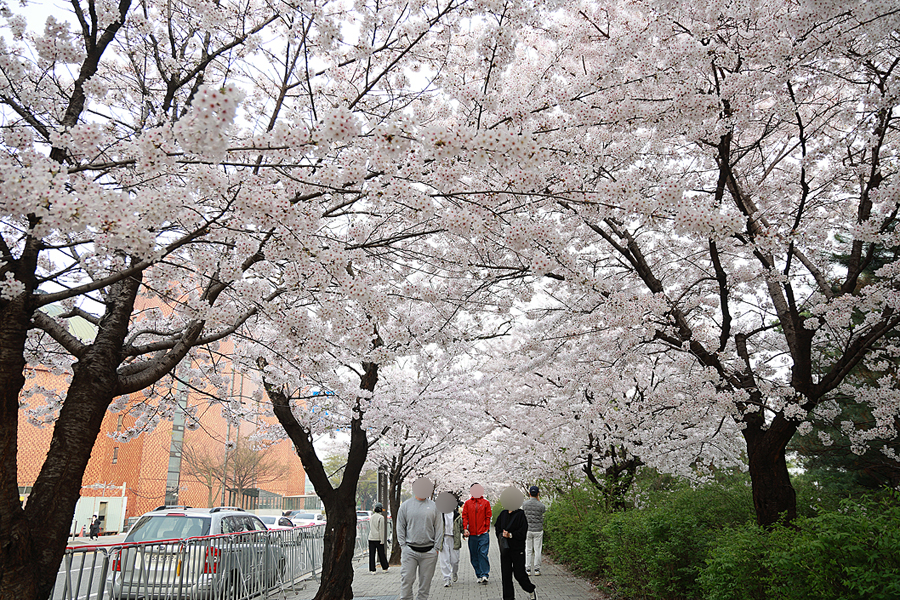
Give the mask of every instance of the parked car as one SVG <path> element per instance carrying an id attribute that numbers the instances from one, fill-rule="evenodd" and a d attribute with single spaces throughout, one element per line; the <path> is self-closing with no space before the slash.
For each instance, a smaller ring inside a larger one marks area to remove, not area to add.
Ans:
<path id="1" fill-rule="evenodd" d="M 141 516 L 128 533 L 121 549 L 113 550 L 107 584 L 110 598 L 123 599 L 178 597 L 189 599 L 208 598 L 241 598 L 264 591 L 284 574 L 286 562 L 279 540 L 273 539 L 264 522 L 257 516 L 235 507 L 221 507 L 206 509 L 183 507 L 160 507 Z"/>
<path id="2" fill-rule="evenodd" d="M 321 513 L 316 513 L 295 511 L 291 511 L 292 513 L 289 517 L 296 527 L 312 527 L 317 525 L 321 525 L 325 523 L 325 516 Z"/>
<path id="3" fill-rule="evenodd" d="M 270 530 L 287 529 L 291 529 L 295 527 L 294 523 L 288 517 L 282 516 L 261 515 L 259 517 Z"/>
<path id="4" fill-rule="evenodd" d="M 357 519 L 358 521 L 362 521 L 369 520 L 372 515 L 372 511 L 358 510 L 356 511 Z"/>

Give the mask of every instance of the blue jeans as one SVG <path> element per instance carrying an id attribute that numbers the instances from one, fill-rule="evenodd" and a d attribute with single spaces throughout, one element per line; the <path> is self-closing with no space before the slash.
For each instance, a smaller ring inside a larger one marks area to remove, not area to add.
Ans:
<path id="1" fill-rule="evenodd" d="M 471 563 L 474 569 L 477 578 L 488 577 L 490 572 L 490 566 L 488 556 L 490 537 L 489 539 L 490 531 L 480 535 L 470 535 L 468 539 L 468 545 Z"/>

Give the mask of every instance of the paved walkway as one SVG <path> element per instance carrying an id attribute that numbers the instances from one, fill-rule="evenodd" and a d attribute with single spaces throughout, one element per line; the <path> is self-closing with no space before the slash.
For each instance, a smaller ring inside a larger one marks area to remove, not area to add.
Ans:
<path id="1" fill-rule="evenodd" d="M 431 588 L 429 600 L 500 600 L 502 596 L 497 541 L 492 537 L 489 556 L 491 567 L 490 582 L 485 585 L 476 583 L 474 571 L 470 562 L 467 544 L 464 540 L 460 553 L 459 580 L 448 588 L 443 587 L 443 580 L 438 563 Z M 570 574 L 564 567 L 548 562 L 545 556 L 541 570 L 541 576 L 531 578 L 536 585 L 537 600 L 600 600 L 606 598 L 588 581 Z M 353 596 L 355 600 L 398 600 L 400 585 L 400 568 L 392 566 L 386 573 L 380 570 L 374 575 L 368 571 L 368 556 L 354 560 Z M 287 593 L 286 600 L 312 600 L 318 588 L 318 579 L 305 583 L 306 588 L 294 593 Z M 527 596 L 514 580 L 517 600 L 525 600 Z"/>

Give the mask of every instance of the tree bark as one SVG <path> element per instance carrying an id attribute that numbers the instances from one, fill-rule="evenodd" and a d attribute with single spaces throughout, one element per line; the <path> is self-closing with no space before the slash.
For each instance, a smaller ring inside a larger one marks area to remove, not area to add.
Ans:
<path id="1" fill-rule="evenodd" d="M 769 528 L 781 521 L 789 523 L 796 517 L 796 493 L 791 484 L 790 475 L 786 465 L 785 448 L 796 430 L 796 426 L 779 414 L 767 429 L 763 429 L 761 424 L 755 423 L 745 428 L 743 433 L 747 446 L 748 453 L 749 473 L 751 478 L 752 494 L 758 525 Z"/>
<path id="2" fill-rule="evenodd" d="M 19 498 L 17 463 L 19 400 L 25 381 L 24 371 L 25 365 L 24 350 L 34 306 L 35 272 L 40 244 L 30 237 L 19 259 L 12 264 L 16 280 L 25 284 L 26 292 L 11 300 L 0 300 L 0 494 L 0 588 L 0 598 L 29 598 L 35 596 L 37 582 L 31 571 L 35 561 L 35 545 L 31 537 L 31 527 Z"/>
<path id="3" fill-rule="evenodd" d="M 352 410 L 353 416 L 350 423 L 350 444 L 341 484 L 336 488 L 331 485 L 324 467 L 314 448 L 311 431 L 300 423 L 293 414 L 290 398 L 283 390 L 264 382 L 266 392 L 272 402 L 274 413 L 292 441 L 306 473 L 323 503 L 327 517 L 324 544 L 323 563 L 319 588 L 313 600 L 349 600 L 353 599 L 352 584 L 354 571 L 352 561 L 355 553 L 357 520 L 355 508 L 356 488 L 368 454 L 368 442 L 366 433 L 362 426 L 363 410 L 359 398 Z M 364 362 L 360 388 L 370 392 L 374 391 L 378 378 L 378 364 Z M 264 367 L 265 359 L 259 359 L 260 365 Z"/>
<path id="4" fill-rule="evenodd" d="M 394 458 L 390 467 L 389 476 L 389 499 L 390 513 L 393 517 L 391 521 L 393 540 L 389 561 L 389 565 L 394 566 L 399 566 L 401 558 L 401 550 L 400 545 L 396 543 L 397 537 L 397 533 L 396 529 L 397 525 L 395 517 L 399 509 L 401 501 L 402 484 L 406 477 L 405 464 L 405 447 L 401 447 L 399 455 Z"/>
<path id="5" fill-rule="evenodd" d="M 141 280 L 138 275 L 115 284 L 109 292 L 106 313 L 100 324 L 96 338 L 73 366 L 73 377 L 54 429 L 47 455 L 25 507 L 12 512 L 15 531 L 11 532 L 0 525 L 0 544 L 3 548 L 0 598 L 7 598 L 43 600 L 50 597 L 56 580 L 56 575 L 65 550 L 72 518 L 81 490 L 82 479 L 106 411 L 119 390 L 117 370 L 122 361 L 121 352 Z M 13 497 L 8 487 L 4 489 L 3 503 L 5 508 L 18 502 L 18 490 Z"/>

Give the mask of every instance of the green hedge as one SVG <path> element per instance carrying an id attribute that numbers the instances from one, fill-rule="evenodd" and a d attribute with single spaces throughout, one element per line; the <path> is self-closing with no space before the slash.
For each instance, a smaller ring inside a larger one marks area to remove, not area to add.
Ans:
<path id="1" fill-rule="evenodd" d="M 708 565 L 700 579 L 703 597 L 710 600 L 765 599 L 774 598 L 786 600 L 894 600 L 900 597 L 900 506 L 895 502 L 862 502 L 844 501 L 838 511 L 823 513 L 815 517 L 801 517 L 796 520 L 793 528 L 779 527 L 768 533 L 751 524 L 727 530 L 719 537 L 707 561 Z"/>
<path id="2" fill-rule="evenodd" d="M 844 501 L 839 508 L 797 518 L 792 528 L 778 527 L 769 532 L 756 526 L 749 491 L 742 481 L 651 494 L 643 503 L 650 507 L 615 513 L 604 512 L 591 489 L 577 489 L 554 501 L 545 517 L 545 547 L 550 554 L 581 574 L 603 578 L 620 598 L 647 600 L 857 600 L 883 600 L 900 598 L 900 500 L 895 497 L 886 500 Z"/>

